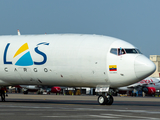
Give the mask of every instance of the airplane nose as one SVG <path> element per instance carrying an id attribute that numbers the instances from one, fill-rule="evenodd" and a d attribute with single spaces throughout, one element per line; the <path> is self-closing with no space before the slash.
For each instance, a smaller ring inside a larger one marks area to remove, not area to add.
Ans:
<path id="1" fill-rule="evenodd" d="M 140 55 L 136 57 L 134 63 L 135 73 L 137 78 L 142 79 L 147 77 L 153 73 L 156 69 L 156 67 L 154 63 L 146 57 L 144 55 Z"/>

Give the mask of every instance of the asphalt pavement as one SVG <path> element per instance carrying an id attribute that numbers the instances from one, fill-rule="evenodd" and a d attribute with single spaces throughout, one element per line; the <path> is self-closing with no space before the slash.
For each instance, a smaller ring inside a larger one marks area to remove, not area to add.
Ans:
<path id="1" fill-rule="evenodd" d="M 6 98 L 6 102 L 0 102 L 0 120 L 34 120 L 38 119 L 38 120 L 65 119 L 109 119 L 113 120 L 128 119 L 141 119 L 139 120 L 148 119 L 160 119 L 160 98 L 156 97 L 114 97 L 114 101 L 113 105 L 99 105 L 97 101 L 98 96 L 91 96 L 83 95 L 79 96 L 59 95 L 38 95 L 30 94 L 26 95 L 22 94 L 8 94 L 10 95 Z"/>

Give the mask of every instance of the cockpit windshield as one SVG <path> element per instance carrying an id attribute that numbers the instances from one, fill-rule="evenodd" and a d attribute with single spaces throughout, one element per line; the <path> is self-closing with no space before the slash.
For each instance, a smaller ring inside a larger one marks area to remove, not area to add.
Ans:
<path id="1" fill-rule="evenodd" d="M 111 48 L 110 53 L 117 55 L 130 54 L 142 54 L 139 49 L 131 48 Z"/>
<path id="2" fill-rule="evenodd" d="M 143 54 L 139 51 L 141 50 L 136 49 L 132 48 L 134 49 L 127 49 L 129 48 L 125 49 L 126 53 L 135 54 Z"/>
<path id="3" fill-rule="evenodd" d="M 137 54 L 139 52 L 135 50 L 137 49 L 125 49 L 126 53 L 133 53 Z"/>

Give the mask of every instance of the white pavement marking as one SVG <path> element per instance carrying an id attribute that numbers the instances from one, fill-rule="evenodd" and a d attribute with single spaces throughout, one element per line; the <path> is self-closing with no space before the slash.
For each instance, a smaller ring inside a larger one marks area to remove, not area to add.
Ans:
<path id="1" fill-rule="evenodd" d="M 9 105 L 11 106 L 5 105 L 0 105 L 0 107 L 8 107 L 21 108 L 32 108 L 41 109 L 45 109 L 54 108 L 52 107 L 43 107 L 31 106 L 15 106 Z"/>
<path id="2" fill-rule="evenodd" d="M 86 115 L 76 116 L 78 115 L 74 116 L 76 115 L 72 115 L 70 116 L 40 116 L 43 117 L 56 117 L 60 118 L 63 117 L 68 118 L 72 117 L 73 119 L 73 117 L 77 118 L 88 117 L 93 117 L 106 118 L 118 118 L 120 117 L 109 116 L 95 115 Z"/>
<path id="3" fill-rule="evenodd" d="M 43 117 L 69 117 L 67 116 L 40 116 Z"/>
<path id="4" fill-rule="evenodd" d="M 61 117 L 66 118 L 72 118 L 70 117 L 75 118 L 90 117 L 104 118 L 108 118 L 112 119 L 110 118 L 117 119 L 122 119 L 127 118 L 136 119 L 134 118 L 142 119 L 146 119 L 144 120 L 148 119 L 152 119 L 155 120 L 160 118 L 143 117 L 144 116 L 136 116 L 122 115 L 108 114 L 102 114 L 100 115 L 83 115 L 79 116 L 75 115 L 67 116 L 60 116 L 62 115 L 58 116 L 53 116 L 55 115 L 51 116 L 40 116 L 43 117 L 51 117 L 55 118 L 53 117 L 59 118 L 63 118 Z"/>
<path id="5" fill-rule="evenodd" d="M 101 114 L 104 115 L 111 116 L 124 117 L 130 117 L 134 118 L 147 119 L 159 119 L 157 118 L 146 117 L 140 116 L 135 116 L 125 115 L 121 115 L 109 114 Z"/>
<path id="6" fill-rule="evenodd" d="M 0 113 L 0 116 L 4 115 L 8 115 L 6 116 L 11 115 L 15 115 L 15 113 Z"/>
<path id="7" fill-rule="evenodd" d="M 92 117 L 93 117 L 106 118 L 120 118 L 118 117 L 112 116 L 108 116 L 96 115 L 88 115 Z"/>
<path id="8" fill-rule="evenodd" d="M 73 108 L 77 110 L 82 110 L 95 111 L 110 111 L 121 112 L 125 112 L 138 113 L 143 113 L 156 114 L 160 114 L 160 110 L 159 112 L 148 111 L 144 110 L 124 110 L 110 109 L 99 109 L 85 108 Z"/>
<path id="9" fill-rule="evenodd" d="M 81 118 L 79 117 L 89 116 L 87 115 L 73 115 L 69 116 L 68 114 L 68 116 L 64 116 L 60 115 L 61 116 L 56 116 L 52 115 L 54 116 L 40 116 L 43 117 L 59 117 L 57 118 L 63 117 L 67 118 L 70 117 Z"/>

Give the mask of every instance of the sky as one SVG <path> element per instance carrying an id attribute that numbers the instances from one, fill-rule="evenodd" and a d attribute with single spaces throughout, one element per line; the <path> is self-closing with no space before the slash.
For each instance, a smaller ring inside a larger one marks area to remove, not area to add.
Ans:
<path id="1" fill-rule="evenodd" d="M 109 36 L 121 39 L 126 41 L 130 43 L 139 48 L 142 53 L 148 57 L 151 55 L 160 55 L 160 6 L 160 0 L 98 0 L 0 0 L 0 35 L 17 35 L 17 29 L 19 29 L 22 35 L 37 34 L 45 34 L 43 33 L 52 34 L 70 33 L 87 34 L 95 34 Z"/>

